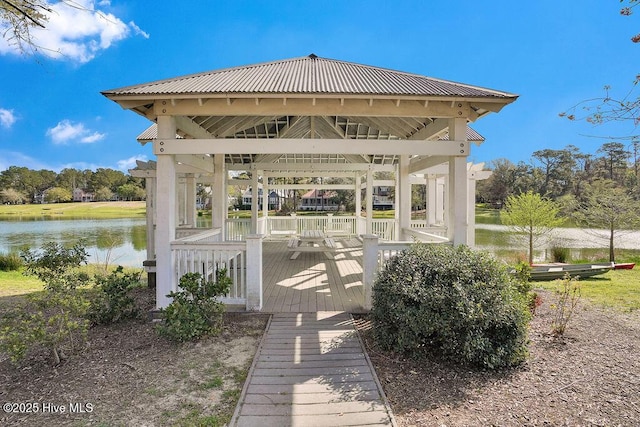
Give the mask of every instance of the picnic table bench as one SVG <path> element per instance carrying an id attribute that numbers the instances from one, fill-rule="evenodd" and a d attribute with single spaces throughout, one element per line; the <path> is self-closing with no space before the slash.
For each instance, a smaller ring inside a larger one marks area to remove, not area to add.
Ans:
<path id="1" fill-rule="evenodd" d="M 291 260 L 297 259 L 301 252 L 323 252 L 328 259 L 333 259 L 333 253 L 337 249 L 337 245 L 332 237 L 327 237 L 322 231 L 316 230 L 304 230 L 299 236 L 291 238 L 288 243 L 288 250 L 294 253 L 290 257 Z"/>

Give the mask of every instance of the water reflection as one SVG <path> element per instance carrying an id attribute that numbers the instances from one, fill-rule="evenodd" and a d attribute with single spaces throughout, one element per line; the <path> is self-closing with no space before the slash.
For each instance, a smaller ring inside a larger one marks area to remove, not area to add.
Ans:
<path id="1" fill-rule="evenodd" d="M 121 264 L 127 266 L 141 266 L 146 257 L 146 223 L 144 219 L 124 218 L 126 219 L 105 219 L 101 220 L 81 219 L 66 220 L 58 219 L 10 220 L 0 220 L 0 252 L 15 252 L 28 248 L 40 248 L 44 243 L 53 241 L 69 247 L 81 241 L 90 255 L 90 262 L 99 263 Z"/>

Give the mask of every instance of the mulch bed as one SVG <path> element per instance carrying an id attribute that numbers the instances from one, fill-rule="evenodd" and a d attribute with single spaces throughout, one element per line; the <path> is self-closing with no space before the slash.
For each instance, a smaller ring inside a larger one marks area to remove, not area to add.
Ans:
<path id="1" fill-rule="evenodd" d="M 390 403 L 399 426 L 640 426 L 640 313 L 623 313 L 595 307 L 583 301 L 571 320 L 563 338 L 557 339 L 550 335 L 551 312 L 550 307 L 551 294 L 542 293 L 544 301 L 530 325 L 530 355 L 526 363 L 514 369 L 499 372 L 479 371 L 457 366 L 450 366 L 433 359 L 417 362 L 405 359 L 401 355 L 379 352 L 364 321 L 359 324 L 371 359 Z"/>
<path id="2" fill-rule="evenodd" d="M 206 416 L 226 418 L 232 413 L 244 379 L 240 373 L 247 370 L 268 321 L 269 315 L 227 313 L 221 336 L 207 338 L 195 343 L 175 344 L 158 336 L 152 323 L 147 319 L 125 322 L 107 327 L 99 326 L 90 329 L 86 348 L 70 357 L 57 366 L 52 366 L 48 351 L 34 352 L 18 366 L 13 365 L 0 353 L 0 404 L 13 403 L 38 403 L 38 410 L 23 414 L 0 411 L 0 425 L 49 426 L 106 425 L 137 425 L 158 426 L 197 423 L 198 417 Z M 153 306 L 153 292 L 140 289 L 138 297 L 139 306 L 149 309 Z M 56 412 L 60 407 L 64 407 L 64 413 Z"/>

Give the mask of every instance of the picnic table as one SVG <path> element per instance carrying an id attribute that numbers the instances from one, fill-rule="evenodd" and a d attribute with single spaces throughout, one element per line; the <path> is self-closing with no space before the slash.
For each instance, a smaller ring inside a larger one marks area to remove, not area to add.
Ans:
<path id="1" fill-rule="evenodd" d="M 333 253 L 336 249 L 336 245 L 333 238 L 326 236 L 321 230 L 303 230 L 301 234 L 290 239 L 288 245 L 288 250 L 293 252 L 290 258 L 292 260 L 297 259 L 301 252 L 323 252 L 328 259 L 333 259 Z"/>

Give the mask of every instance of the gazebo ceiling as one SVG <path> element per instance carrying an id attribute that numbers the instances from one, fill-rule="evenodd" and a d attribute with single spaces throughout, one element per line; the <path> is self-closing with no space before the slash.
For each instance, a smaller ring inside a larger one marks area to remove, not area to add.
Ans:
<path id="1" fill-rule="evenodd" d="M 268 139 L 283 138 L 309 138 L 310 126 L 304 127 L 310 120 L 319 121 L 325 125 L 315 126 L 316 138 L 378 139 L 399 140 L 397 136 L 383 133 L 360 123 L 337 117 L 326 118 L 294 117 L 286 117 L 284 118 L 277 118 L 234 133 L 228 138 L 263 138 Z M 397 163 L 398 155 L 372 155 L 352 156 L 337 154 L 311 154 L 307 155 L 295 154 L 269 155 L 235 154 L 226 154 L 226 164 L 245 164 L 255 162 L 268 163 L 368 163 L 385 165 Z M 153 124 L 137 137 L 138 141 L 143 144 L 157 140 L 157 125 Z M 477 144 L 484 142 L 484 138 L 471 127 L 467 127 L 466 139 Z M 445 141 L 449 139 L 448 129 L 445 129 L 431 138 L 433 140 Z M 280 131 L 283 123 L 289 124 L 294 123 L 290 128 L 297 126 L 298 130 Z M 178 138 L 189 138 L 188 135 L 180 134 Z M 335 124 L 329 129 L 330 120 Z M 343 136 L 338 136 L 338 132 Z"/>
<path id="2" fill-rule="evenodd" d="M 178 138 L 190 139 L 225 139 L 229 138 L 270 140 L 285 139 L 411 140 L 437 141 L 448 140 L 449 118 L 459 117 L 471 122 L 491 112 L 496 112 L 517 99 L 518 95 L 404 72 L 318 57 L 312 54 L 304 57 L 218 70 L 146 83 L 102 92 L 106 97 L 154 122 L 159 115 L 170 115 L 176 118 Z M 259 161 L 265 162 L 362 163 L 388 164 L 397 162 L 396 155 L 350 155 L 254 154 L 226 155 L 227 163 L 242 164 Z M 157 130 L 154 124 L 137 138 L 143 143 L 157 139 Z M 483 138 L 467 127 L 467 141 L 482 142 Z"/>

